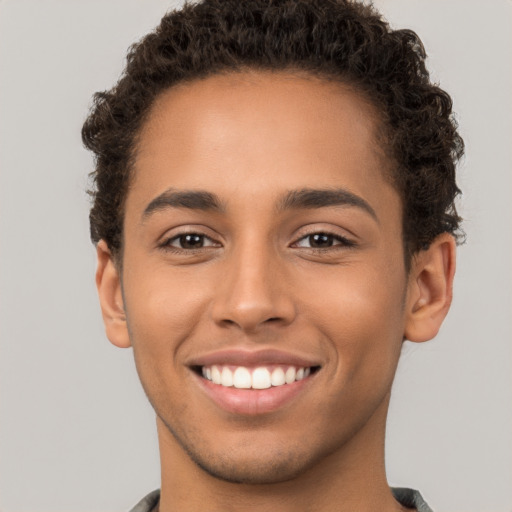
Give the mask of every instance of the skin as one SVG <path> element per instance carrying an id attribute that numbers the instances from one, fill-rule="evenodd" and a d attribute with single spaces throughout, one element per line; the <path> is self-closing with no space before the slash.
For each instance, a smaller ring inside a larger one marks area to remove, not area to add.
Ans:
<path id="1" fill-rule="evenodd" d="M 434 337 L 449 308 L 455 263 L 455 242 L 445 233 L 413 258 L 408 275 L 404 266 L 401 199 L 386 177 L 392 165 L 376 142 L 377 114 L 369 103 L 348 87 L 303 75 L 255 71 L 212 77 L 174 88 L 159 96 L 141 132 L 132 182 L 125 203 L 123 266 L 115 260 L 102 240 L 98 245 L 97 283 L 108 339 L 120 348 L 132 346 L 141 382 L 156 412 L 162 467 L 161 512 L 197 510 L 207 502 L 209 511 L 251 510 L 310 511 L 394 511 L 403 509 L 392 496 L 386 480 L 384 462 L 384 434 L 390 391 L 404 338 L 420 343 Z M 188 364 L 197 355 L 227 348 L 253 350 L 275 348 L 318 361 L 321 367 L 298 396 L 272 413 L 251 416 L 223 411 L 204 394 Z M 283 208 L 283 196 L 300 189 L 344 190 L 363 200 L 374 213 L 356 204 Z M 204 191 L 215 195 L 223 207 L 216 211 L 159 205 L 144 215 L 149 204 L 170 191 Z M 183 233 L 199 234 L 196 248 L 183 248 Z M 316 248 L 314 234 L 332 233 Z"/>

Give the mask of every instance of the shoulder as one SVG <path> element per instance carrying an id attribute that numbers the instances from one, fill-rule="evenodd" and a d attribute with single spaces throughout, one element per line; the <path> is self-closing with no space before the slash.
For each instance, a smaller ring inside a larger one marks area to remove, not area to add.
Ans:
<path id="1" fill-rule="evenodd" d="M 151 512 L 155 508 L 159 501 L 160 495 L 160 489 L 158 489 L 153 491 L 147 495 L 134 506 L 129 512 Z"/>
<path id="2" fill-rule="evenodd" d="M 413 508 L 419 512 L 433 512 L 432 510 L 424 500 L 421 494 L 416 490 L 408 488 L 393 488 L 392 486 L 391 490 L 396 500 L 401 504 L 407 507 Z"/>

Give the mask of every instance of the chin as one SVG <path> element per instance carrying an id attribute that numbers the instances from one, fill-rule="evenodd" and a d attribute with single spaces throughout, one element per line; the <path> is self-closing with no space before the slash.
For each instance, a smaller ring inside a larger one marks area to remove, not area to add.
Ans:
<path id="1" fill-rule="evenodd" d="M 186 435 L 182 435 L 168 424 L 164 422 L 168 431 L 186 453 L 191 461 L 209 475 L 219 480 L 232 483 L 254 485 L 272 484 L 284 482 L 295 479 L 315 465 L 316 460 L 313 454 L 304 449 L 309 443 L 292 443 L 286 442 L 284 447 L 282 443 L 262 442 L 256 444 L 250 435 L 243 440 L 222 450 L 212 442 L 206 442 L 197 431 L 189 430 Z"/>
<path id="2" fill-rule="evenodd" d="M 270 456 L 263 460 L 239 460 L 239 458 L 233 457 L 220 458 L 216 455 L 209 457 L 204 456 L 196 457 L 190 454 L 193 461 L 203 470 L 208 474 L 216 479 L 232 483 L 252 485 L 260 485 L 282 483 L 296 478 L 307 470 L 306 464 L 301 463 L 292 456 L 287 458 Z"/>

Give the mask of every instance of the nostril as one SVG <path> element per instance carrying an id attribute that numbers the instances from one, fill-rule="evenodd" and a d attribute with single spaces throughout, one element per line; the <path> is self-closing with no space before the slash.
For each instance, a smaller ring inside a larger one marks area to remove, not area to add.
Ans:
<path id="1" fill-rule="evenodd" d="M 223 319 L 222 322 L 226 324 L 235 324 L 235 322 L 233 320 L 229 319 Z"/>
<path id="2" fill-rule="evenodd" d="M 271 296 L 270 294 L 255 296 L 252 289 L 250 290 L 244 289 L 240 284 L 239 288 L 234 287 L 225 295 L 219 295 L 213 304 L 212 314 L 212 318 L 218 325 L 222 325 L 224 328 L 231 327 L 237 327 L 245 331 L 253 331 L 265 326 L 278 326 L 289 324 L 294 320 L 296 314 L 294 305 L 287 295 L 279 295 Z"/>

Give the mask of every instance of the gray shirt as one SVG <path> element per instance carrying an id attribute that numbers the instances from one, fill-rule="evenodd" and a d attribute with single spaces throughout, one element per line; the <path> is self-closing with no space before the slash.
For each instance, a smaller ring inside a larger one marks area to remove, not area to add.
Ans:
<path id="1" fill-rule="evenodd" d="M 407 488 L 390 488 L 396 500 L 403 505 L 417 510 L 417 512 L 432 512 L 431 508 L 426 503 L 419 492 L 415 490 Z M 160 494 L 160 490 L 155 490 L 142 499 L 130 512 L 150 512 L 158 505 Z"/>

